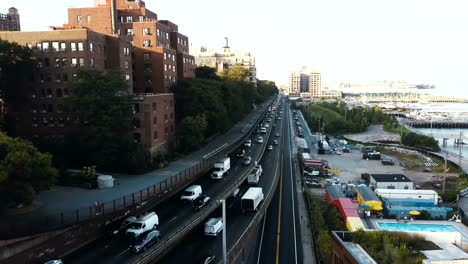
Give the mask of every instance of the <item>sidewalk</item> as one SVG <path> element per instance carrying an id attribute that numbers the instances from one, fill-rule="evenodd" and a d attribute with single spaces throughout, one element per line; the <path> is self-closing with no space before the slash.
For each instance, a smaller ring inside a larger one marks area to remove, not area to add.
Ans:
<path id="1" fill-rule="evenodd" d="M 245 118 L 226 133 L 215 138 L 203 148 L 188 155 L 179 160 L 170 163 L 168 167 L 140 175 L 113 175 L 116 179 L 116 185 L 111 189 L 105 189 L 101 190 L 95 189 L 86 189 L 73 187 L 55 186 L 50 190 L 43 192 L 36 196 L 36 201 L 39 205 L 37 209 L 28 213 L 29 214 L 44 215 L 58 213 L 65 211 L 74 210 L 81 207 L 87 207 L 93 205 L 95 201 L 100 201 L 105 202 L 120 198 L 123 196 L 139 191 L 152 185 L 158 183 L 191 167 L 201 160 L 203 156 L 215 150 L 225 144 L 232 144 L 239 140 L 244 134 L 259 118 L 271 101 L 270 100 L 259 106 Z"/>

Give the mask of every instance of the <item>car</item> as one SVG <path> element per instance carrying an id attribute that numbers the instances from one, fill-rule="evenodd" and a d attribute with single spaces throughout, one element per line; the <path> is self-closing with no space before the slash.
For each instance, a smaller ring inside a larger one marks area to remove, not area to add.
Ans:
<path id="1" fill-rule="evenodd" d="M 343 151 L 339 149 L 338 150 L 337 149 L 335 153 L 337 154 L 335 155 L 342 155 L 343 153 Z"/>
<path id="2" fill-rule="evenodd" d="M 202 195 L 195 200 L 193 204 L 193 208 L 194 210 L 198 210 L 205 206 L 209 201 L 210 201 L 211 197 L 204 195 Z"/>
<path id="3" fill-rule="evenodd" d="M 274 139 L 276 140 L 273 140 L 273 144 L 276 145 L 278 145 L 278 140 Z"/>
<path id="4" fill-rule="evenodd" d="M 242 149 L 241 150 L 240 149 L 236 155 L 238 158 L 241 158 L 245 156 L 245 151 L 246 150 Z"/>
<path id="5" fill-rule="evenodd" d="M 268 123 L 264 123 L 262 126 L 265 128 L 268 128 L 269 126 L 269 124 Z"/>
<path id="6" fill-rule="evenodd" d="M 137 252 L 142 252 L 153 245 L 160 240 L 161 233 L 157 230 L 152 230 L 146 232 L 139 236 L 139 238 L 133 242 L 130 246 L 130 249 L 134 252 L 139 253 Z"/>
<path id="7" fill-rule="evenodd" d="M 264 142 L 263 137 L 259 136 L 258 138 L 257 136 L 256 142 L 260 144 Z"/>
<path id="8" fill-rule="evenodd" d="M 278 133 L 279 132 L 275 133 L 275 137 L 279 137 L 281 135 Z"/>
<path id="9" fill-rule="evenodd" d="M 277 120 L 281 120 L 282 118 L 283 117 L 279 116 L 278 115 Z"/>
<path id="10" fill-rule="evenodd" d="M 206 256 L 202 257 L 198 263 L 201 264 L 207 264 L 214 263 L 214 262 L 216 258 L 216 256 L 212 255 L 210 256 Z"/>
<path id="11" fill-rule="evenodd" d="M 54 260 L 50 260 L 44 263 L 45 264 L 63 264 L 63 261 L 60 259 L 56 259 Z"/>
<path id="12" fill-rule="evenodd" d="M 272 145 L 268 145 L 268 149 L 267 147 L 268 150 L 273 150 L 273 146 Z"/>
<path id="13" fill-rule="evenodd" d="M 251 164 L 252 158 L 248 156 L 249 157 L 244 157 L 243 164 L 246 166 Z"/>
<path id="14" fill-rule="evenodd" d="M 381 161 L 383 165 L 391 165 L 391 166 L 395 165 L 394 161 L 389 159 L 384 159 Z"/>
<path id="15" fill-rule="evenodd" d="M 298 133 L 297 136 L 301 138 L 305 138 L 304 137 L 303 133 Z"/>
<path id="16" fill-rule="evenodd" d="M 123 230 L 125 234 L 126 229 L 130 226 L 129 225 L 137 220 L 137 217 L 133 216 L 128 216 L 130 217 L 123 218 L 112 222 L 106 225 L 105 228 L 106 232 L 109 237 L 118 235 L 119 233 L 122 234 L 121 230 L 122 232 Z"/>
<path id="17" fill-rule="evenodd" d="M 251 147 L 252 141 L 251 143 L 251 139 L 250 139 L 246 140 L 246 142 L 244 144 L 245 147 Z"/>

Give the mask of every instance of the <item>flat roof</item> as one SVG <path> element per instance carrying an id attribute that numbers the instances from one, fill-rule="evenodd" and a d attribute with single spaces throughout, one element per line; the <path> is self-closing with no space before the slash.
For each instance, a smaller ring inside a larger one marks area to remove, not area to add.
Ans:
<path id="1" fill-rule="evenodd" d="M 377 182 L 412 182 L 411 180 L 404 175 L 402 174 L 370 174 L 370 178 L 371 177 Z"/>
<path id="2" fill-rule="evenodd" d="M 258 187 L 250 187 L 247 192 L 243 195 L 241 199 L 253 199 L 257 198 L 258 194 L 262 192 L 262 188 Z"/>

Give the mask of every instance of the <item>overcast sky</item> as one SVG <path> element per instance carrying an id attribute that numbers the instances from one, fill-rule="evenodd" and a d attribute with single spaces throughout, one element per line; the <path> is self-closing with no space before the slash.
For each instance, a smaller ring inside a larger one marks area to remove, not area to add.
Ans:
<path id="1" fill-rule="evenodd" d="M 468 1 L 464 0 L 321 0 L 195 0 L 147 0 L 145 6 L 158 14 L 159 19 L 168 19 L 179 25 L 179 31 L 188 36 L 194 47 L 205 46 L 209 48 L 220 48 L 226 36 L 230 39 L 231 49 L 251 51 L 257 57 L 257 70 L 259 78 L 273 80 L 280 84 L 287 82 L 289 72 L 303 65 L 322 72 L 324 82 L 373 82 L 387 80 L 406 80 L 413 83 L 432 83 L 436 85 L 438 93 L 468 96 L 468 8 Z M 20 10 L 22 31 L 46 30 L 49 25 L 61 25 L 67 21 L 67 7 L 85 7 L 93 5 L 93 0 L 3 0 L 0 3 L 0 13 L 6 13 L 9 7 L 14 6 Z"/>

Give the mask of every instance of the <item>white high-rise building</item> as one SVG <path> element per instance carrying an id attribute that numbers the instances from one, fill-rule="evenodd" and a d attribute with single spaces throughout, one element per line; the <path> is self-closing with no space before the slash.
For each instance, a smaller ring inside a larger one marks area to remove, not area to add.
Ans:
<path id="1" fill-rule="evenodd" d="M 208 66 L 216 69 L 218 73 L 228 69 L 235 65 L 239 65 L 249 70 L 249 74 L 248 81 L 255 83 L 257 79 L 256 74 L 255 57 L 248 52 L 232 51 L 229 46 L 228 42 L 228 38 L 225 38 L 225 44 L 221 51 L 217 52 L 213 50 L 208 50 L 205 48 L 201 48 L 198 50 L 195 49 L 192 55 L 195 57 L 195 64 L 198 66 Z"/>
<path id="2" fill-rule="evenodd" d="M 299 97 L 317 97 L 321 96 L 322 88 L 321 80 L 321 76 L 320 72 L 312 71 L 306 67 L 302 67 L 299 71 L 291 72 L 289 79 L 289 95 Z"/>

